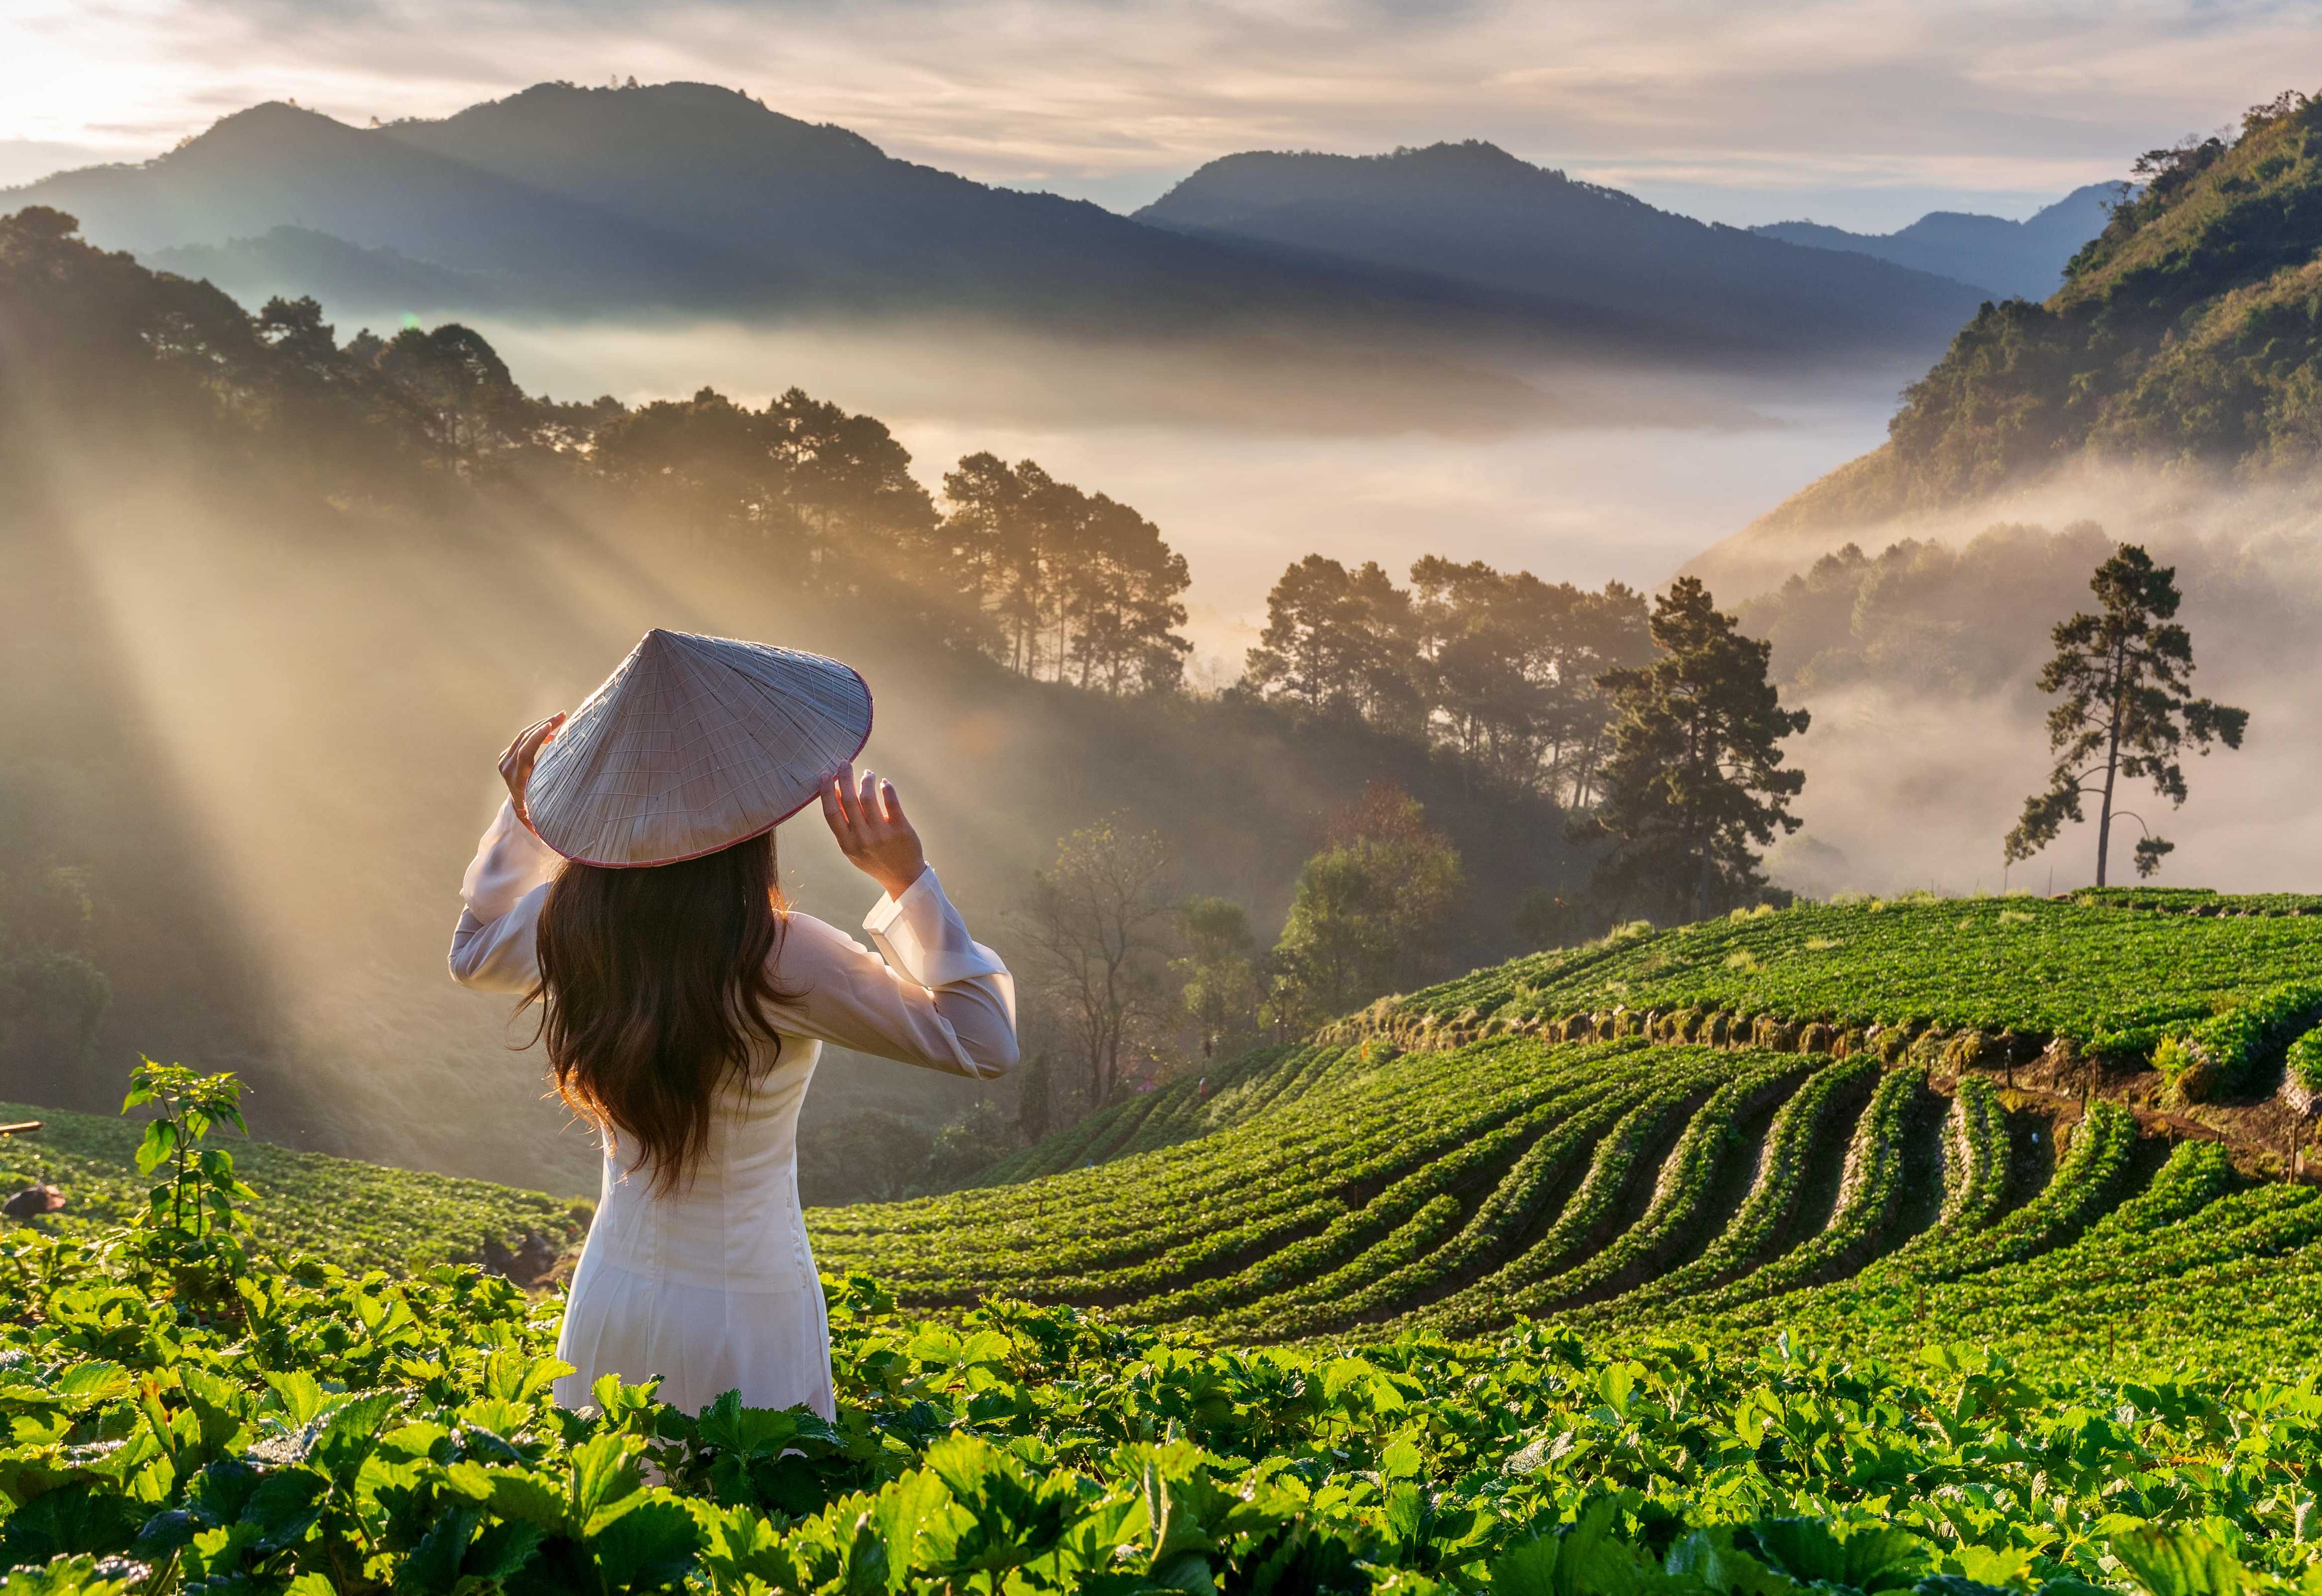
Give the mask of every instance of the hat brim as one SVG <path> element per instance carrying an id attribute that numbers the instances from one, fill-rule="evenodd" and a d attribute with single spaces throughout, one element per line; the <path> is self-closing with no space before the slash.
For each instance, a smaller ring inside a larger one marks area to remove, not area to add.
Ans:
<path id="1" fill-rule="evenodd" d="M 638 862 L 599 861 L 564 851 L 533 829 L 528 817 L 524 824 L 543 844 L 570 862 L 601 869 L 646 869 L 685 862 L 708 856 L 766 834 L 814 802 L 819 794 L 819 789 L 809 792 L 788 810 L 759 828 L 713 846 L 669 858 Z M 862 735 L 846 759 L 850 764 L 869 741 L 875 718 L 875 701 L 866 681 L 864 687 L 866 704 L 865 724 Z"/>
<path id="2" fill-rule="evenodd" d="M 819 752 L 812 756 L 821 767 L 815 779 L 807 781 L 802 791 L 787 781 L 772 782 L 773 790 L 763 794 L 768 800 L 780 801 L 785 787 L 799 796 L 767 819 L 736 814 L 730 818 L 750 820 L 747 828 L 700 841 L 700 845 L 653 853 L 651 857 L 608 857 L 606 844 L 613 841 L 601 825 L 570 825 L 571 816 L 544 830 L 535 818 L 527 800 L 526 825 L 545 847 L 569 862 L 599 869 L 619 870 L 654 868 L 705 857 L 763 836 L 814 802 L 829 774 L 841 765 L 851 763 L 868 743 L 875 724 L 875 699 L 864 675 L 844 661 L 819 655 L 799 655 L 796 651 L 772 649 L 767 644 L 737 644 L 756 653 L 772 653 L 809 660 L 818 668 L 841 672 L 860 700 L 860 726 L 847 724 L 855 718 L 852 711 L 835 716 L 826 711 L 819 718 L 826 734 L 836 733 L 845 741 L 823 741 Z M 573 713 L 574 722 L 588 722 L 591 707 L 601 696 L 617 691 L 632 662 L 658 644 L 736 646 L 738 640 L 712 639 L 652 632 L 623 667 Z M 576 754 L 589 770 L 597 744 L 591 733 L 583 729 L 581 742 L 590 745 Z M 526 800 L 552 761 L 546 752 L 527 780 Z M 564 832 L 572 844 L 560 844 L 550 830 Z M 567 783 L 558 782 L 568 803 L 573 795 Z M 690 842 L 697 839 L 673 835 L 669 842 Z"/>

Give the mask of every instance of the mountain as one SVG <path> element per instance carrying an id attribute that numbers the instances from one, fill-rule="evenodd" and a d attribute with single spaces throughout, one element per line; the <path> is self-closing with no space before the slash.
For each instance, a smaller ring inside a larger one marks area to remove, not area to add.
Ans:
<path id="1" fill-rule="evenodd" d="M 1887 234 L 1862 234 L 1807 221 L 1779 222 L 1751 229 L 1757 235 L 1802 246 L 1862 254 L 1980 287 L 1997 296 L 2043 300 L 2061 285 L 2066 264 L 2085 243 L 2103 230 L 2114 205 L 2122 198 L 2123 184 L 2086 185 L 2023 221 L 1961 212 L 1931 212 L 1904 228 Z"/>
<path id="2" fill-rule="evenodd" d="M 2192 485 L 2217 472 L 2246 483 L 2302 481 L 2322 454 L 2322 102 L 2292 94 L 2251 111 L 2237 135 L 2189 143 L 2152 162 L 2146 185 L 2068 265 L 2064 284 L 2044 302 L 1985 305 L 1929 372 L 1906 390 L 1885 444 L 1827 474 L 1694 562 L 1696 570 L 1766 570 L 1881 522 L 1959 510 L 2081 473 L 2142 468 Z"/>
<path id="3" fill-rule="evenodd" d="M 1812 249 L 1662 212 L 1629 195 L 1528 163 L 1490 144 L 1469 141 L 1368 157 L 1252 151 L 1208 163 L 1136 216 L 1156 226 L 1266 249 L 1281 260 L 1369 266 L 1436 275 L 1498 292 L 1545 294 L 1620 315 L 1678 322 L 1707 343 L 1807 354 L 1845 348 L 1898 351 L 1946 334 L 1974 311 L 1979 293 L 1957 283 L 1853 255 Z"/>
<path id="4" fill-rule="evenodd" d="M 144 250 L 142 258 L 155 269 L 211 283 L 252 306 L 278 292 L 311 293 L 332 304 L 393 307 L 408 313 L 505 309 L 517 296 L 515 286 L 495 277 L 433 265 L 389 248 L 368 249 L 306 227 L 278 226 L 255 238 L 237 238 L 222 244 L 197 243 Z"/>
<path id="5" fill-rule="evenodd" d="M 1402 351 L 1586 354 L 1687 363 L 1932 350 L 1973 306 L 1964 290 L 1884 265 L 1701 226 L 1476 147 L 1389 159 L 1369 240 L 1286 248 L 1279 224 L 1202 203 L 1260 162 L 1331 159 L 1243 157 L 1206 169 L 1137 221 L 1083 202 L 995 187 L 890 157 L 853 132 L 785 116 L 745 96 L 703 84 L 617 89 L 544 84 L 443 119 L 358 129 L 287 104 L 267 104 L 228 116 L 178 150 L 145 164 L 72 170 L 0 194 L 0 213 L 38 203 L 77 216 L 92 242 L 206 272 L 245 296 L 317 291 L 337 313 L 478 307 L 506 315 L 965 317 L 1080 337 L 1198 334 Z M 1428 193 L 1460 196 L 1461 223 L 1447 235 Z M 1492 171 L 1493 178 L 1443 188 L 1439 168 Z"/>

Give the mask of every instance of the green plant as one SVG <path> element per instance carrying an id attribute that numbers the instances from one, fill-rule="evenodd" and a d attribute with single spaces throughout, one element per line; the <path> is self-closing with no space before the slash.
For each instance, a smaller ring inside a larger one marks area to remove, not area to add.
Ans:
<path id="1" fill-rule="evenodd" d="M 240 1083 L 231 1073 L 203 1075 L 179 1064 L 163 1065 L 145 1057 L 132 1072 L 122 1113 L 146 1107 L 156 1109 L 133 1155 L 141 1175 L 165 1172 L 165 1178 L 149 1190 L 147 1207 L 135 1222 L 158 1254 L 183 1263 L 215 1254 L 228 1263 L 240 1262 L 238 1236 L 253 1229 L 251 1218 L 236 1205 L 259 1195 L 236 1177 L 231 1153 L 202 1145 L 213 1128 L 224 1123 L 247 1136 L 247 1126 L 239 1107 Z"/>

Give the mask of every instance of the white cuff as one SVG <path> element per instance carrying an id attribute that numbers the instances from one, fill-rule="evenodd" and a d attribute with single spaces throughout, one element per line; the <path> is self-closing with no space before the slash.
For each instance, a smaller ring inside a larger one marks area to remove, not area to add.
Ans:
<path id="1" fill-rule="evenodd" d="M 882 898 L 864 918 L 863 925 L 889 966 L 917 984 L 933 990 L 983 975 L 1006 975 L 1006 966 L 992 950 L 973 941 L 956 908 L 949 903 L 931 866 L 923 870 L 899 898 Z"/>
<path id="2" fill-rule="evenodd" d="M 504 800 L 497 816 L 485 834 L 462 880 L 462 896 L 471 914 L 486 925 L 509 913 L 526 893 L 552 878 L 564 862 L 517 818 L 510 800 Z"/>

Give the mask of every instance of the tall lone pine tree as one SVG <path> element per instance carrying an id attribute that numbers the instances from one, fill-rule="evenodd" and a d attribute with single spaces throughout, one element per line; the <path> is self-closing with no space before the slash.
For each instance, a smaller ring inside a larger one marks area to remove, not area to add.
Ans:
<path id="1" fill-rule="evenodd" d="M 1704 918 L 1716 901 L 1739 898 L 1762 884 L 1757 849 L 1801 825 L 1787 807 L 1804 785 L 1804 772 L 1781 768 L 1780 739 L 1808 728 L 1808 712 L 1784 710 L 1768 677 L 1770 643 L 1739 634 L 1733 616 L 1719 613 L 1700 580 L 1683 577 L 1656 601 L 1650 632 L 1662 656 L 1648 666 L 1608 671 L 1596 679 L 1614 698 L 1613 747 L 1603 770 L 1601 806 L 1582 828 L 1614 836 L 1619 844 L 1600 868 L 1599 885 L 1624 895 L 1638 890 Z"/>
<path id="2" fill-rule="evenodd" d="M 2077 614 L 2052 629 L 2056 652 L 2038 679 L 2042 691 L 2063 696 L 2048 715 L 2051 749 L 2058 757 L 2046 789 L 2027 798 L 2021 819 L 2005 840 L 2005 859 L 2010 863 L 2025 860 L 2054 840 L 2064 822 L 2083 820 L 2082 798 L 2092 791 L 2101 794 L 2095 885 L 2105 886 L 2116 787 L 2119 780 L 2147 780 L 2175 807 L 2182 807 L 2188 789 L 2178 755 L 2189 740 L 2204 756 L 2214 741 L 2239 749 L 2249 712 L 2190 697 L 2187 683 L 2195 668 L 2189 633 L 2171 620 L 2181 602 L 2173 568 L 2158 568 L 2141 546 L 2124 544 L 2097 570 L 2089 584 L 2104 606 L 2098 615 Z M 2134 849 L 2137 874 L 2150 877 L 2173 845 L 2148 830 Z"/>

